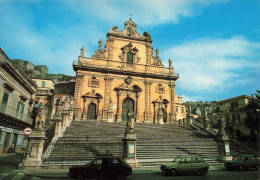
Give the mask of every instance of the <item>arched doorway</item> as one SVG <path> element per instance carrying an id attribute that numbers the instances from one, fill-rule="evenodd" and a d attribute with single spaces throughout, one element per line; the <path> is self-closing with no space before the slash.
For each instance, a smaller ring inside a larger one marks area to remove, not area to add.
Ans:
<path id="1" fill-rule="evenodd" d="M 166 115 L 165 110 L 166 109 L 162 108 L 163 116 L 163 122 L 166 123 L 166 119 L 167 119 Z"/>
<path id="2" fill-rule="evenodd" d="M 128 98 L 127 98 L 125 99 L 124 100 L 122 106 L 122 121 L 127 121 L 128 119 L 128 115 L 127 117 L 128 112 L 134 112 L 134 101 L 132 99 Z"/>
<path id="3" fill-rule="evenodd" d="M 88 120 L 92 120 L 96 119 L 96 105 L 94 103 L 90 103 L 88 106 L 87 117 Z"/>

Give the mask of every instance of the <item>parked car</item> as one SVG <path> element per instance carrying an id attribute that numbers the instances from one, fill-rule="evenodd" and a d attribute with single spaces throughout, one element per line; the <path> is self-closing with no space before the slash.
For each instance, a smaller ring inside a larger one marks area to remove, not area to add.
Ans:
<path id="1" fill-rule="evenodd" d="M 259 168 L 259 160 L 253 155 L 236 155 L 238 156 L 234 156 L 232 160 L 228 161 L 226 161 L 224 162 L 224 166 L 228 169 L 237 169 L 241 171 L 249 168 L 255 168 L 257 171 Z"/>
<path id="2" fill-rule="evenodd" d="M 80 166 L 74 166 L 69 168 L 69 172 L 68 176 L 69 176 L 75 179 L 83 179 L 88 178 L 93 179 L 106 178 L 121 179 L 125 179 L 125 177 L 131 175 L 132 173 L 132 167 L 124 161 L 117 157 L 107 156 L 103 156 L 105 157 L 98 157 L 92 160 L 89 164 Z"/>
<path id="3" fill-rule="evenodd" d="M 208 163 L 201 157 L 197 156 L 196 157 L 192 156 L 186 156 L 184 157 L 179 157 L 175 158 L 172 162 L 167 162 L 161 165 L 160 170 L 166 175 L 171 175 L 173 176 L 179 173 L 191 173 L 195 174 L 199 173 L 200 175 L 205 176 L 208 171 L 209 167 Z"/>

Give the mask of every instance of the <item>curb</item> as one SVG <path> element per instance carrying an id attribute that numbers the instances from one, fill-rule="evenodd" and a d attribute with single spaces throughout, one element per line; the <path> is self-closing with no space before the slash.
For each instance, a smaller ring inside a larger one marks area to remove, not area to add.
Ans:
<path id="1" fill-rule="evenodd" d="M 29 170 L 25 169 L 24 171 L 23 169 L 23 173 L 27 175 L 39 177 L 50 178 L 69 178 L 68 173 L 69 170 L 67 169 L 51 169 Z M 150 174 L 154 174 L 161 173 L 161 170 L 159 169 L 133 169 L 133 174 L 145 174 L 149 173 Z M 213 169 L 209 169 L 209 171 L 214 171 L 225 170 L 225 167 L 221 167 L 223 166 L 219 167 L 214 167 Z"/>

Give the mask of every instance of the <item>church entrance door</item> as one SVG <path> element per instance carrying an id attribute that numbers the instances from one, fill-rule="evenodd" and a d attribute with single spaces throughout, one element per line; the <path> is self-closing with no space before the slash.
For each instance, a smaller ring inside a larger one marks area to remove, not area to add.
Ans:
<path id="1" fill-rule="evenodd" d="M 96 119 L 96 105 L 94 103 L 90 103 L 88 106 L 87 117 L 88 120 L 92 120 Z"/>
<path id="2" fill-rule="evenodd" d="M 128 119 L 128 115 L 126 115 L 130 112 L 134 112 L 134 103 L 132 99 L 128 98 L 127 98 L 125 99 L 124 100 L 122 106 L 122 121 L 127 121 Z"/>

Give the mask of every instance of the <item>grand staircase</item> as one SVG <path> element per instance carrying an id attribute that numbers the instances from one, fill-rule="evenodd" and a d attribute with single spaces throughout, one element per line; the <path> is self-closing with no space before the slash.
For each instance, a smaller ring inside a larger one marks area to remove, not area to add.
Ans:
<path id="1" fill-rule="evenodd" d="M 212 165 L 218 163 L 217 159 L 218 153 L 217 144 L 213 138 L 201 137 L 196 136 L 195 130 L 183 128 L 176 125 L 167 124 L 163 125 L 153 124 L 142 124 L 136 123 L 134 130 L 137 136 L 137 158 L 140 166 L 146 167 L 157 166 L 163 162 L 170 161 L 176 156 L 185 155 L 200 155 Z M 55 144 L 51 144 L 52 147 L 48 157 L 42 160 L 44 164 L 82 164 L 88 162 L 95 157 L 109 152 L 111 155 L 122 157 L 123 155 L 123 145 L 122 140 L 124 136 L 126 124 L 125 122 L 117 123 L 108 123 L 97 121 L 85 121 L 83 122 L 72 122 L 69 128 L 67 128 L 62 137 L 59 138 Z"/>

